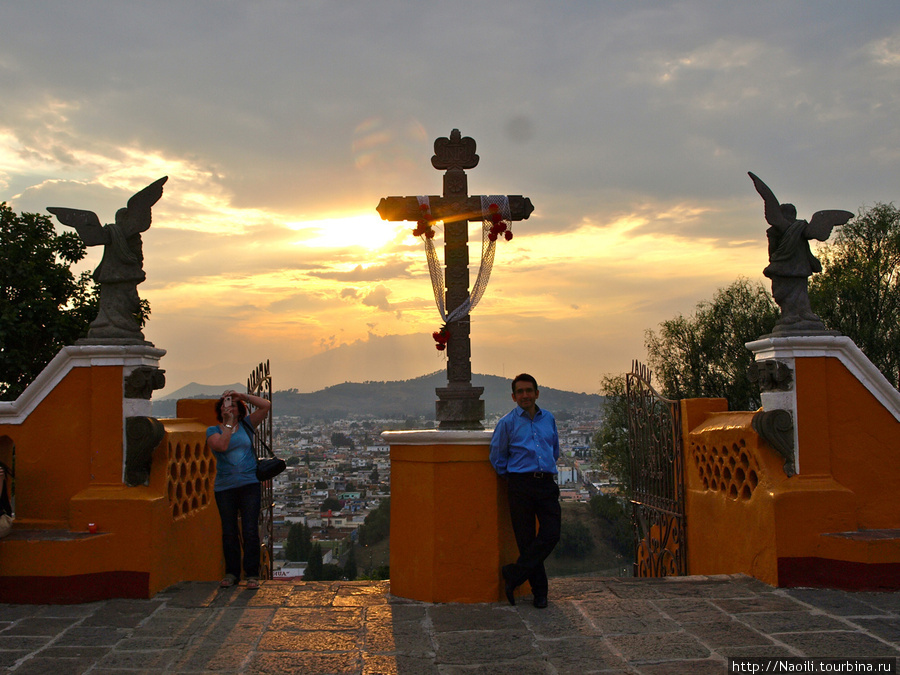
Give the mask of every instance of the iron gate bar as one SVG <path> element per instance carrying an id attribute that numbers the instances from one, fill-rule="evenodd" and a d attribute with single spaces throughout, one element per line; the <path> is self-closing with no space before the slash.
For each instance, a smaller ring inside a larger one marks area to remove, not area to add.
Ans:
<path id="1" fill-rule="evenodd" d="M 634 577 L 656 577 L 687 574 L 686 525 L 684 505 L 683 458 L 682 428 L 679 402 L 667 399 L 654 390 L 651 384 L 652 372 L 644 365 L 634 360 L 631 373 L 626 375 L 626 399 L 631 479 L 632 524 L 635 550 Z"/>
<path id="2" fill-rule="evenodd" d="M 269 480 L 261 483 L 261 504 L 259 524 L 261 552 L 260 579 L 271 579 L 273 574 L 273 558 L 274 536 L 273 531 L 274 509 L 273 482 Z M 268 359 L 265 363 L 260 363 L 247 379 L 247 394 L 258 396 L 272 402 L 272 384 Z M 253 446 L 256 457 L 262 459 L 271 455 L 269 451 L 272 447 L 272 409 L 270 405 L 267 417 L 260 422 L 253 437 Z"/>

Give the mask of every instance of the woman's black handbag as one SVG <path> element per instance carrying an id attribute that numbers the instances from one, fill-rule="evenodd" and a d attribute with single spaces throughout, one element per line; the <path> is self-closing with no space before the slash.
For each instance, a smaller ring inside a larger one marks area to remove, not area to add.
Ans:
<path id="1" fill-rule="evenodd" d="M 271 458 L 257 459 L 256 476 L 260 482 L 268 481 L 283 472 L 286 468 L 286 461 L 276 457 L 272 451 L 265 442 L 260 438 L 260 442 Z M 250 437 L 254 439 L 255 433 L 255 429 L 245 420 L 241 420 Z"/>
<path id="2" fill-rule="evenodd" d="M 273 458 L 257 459 L 256 477 L 260 482 L 264 482 L 270 480 L 282 472 L 286 469 L 286 462 L 280 458 L 272 457 Z"/>

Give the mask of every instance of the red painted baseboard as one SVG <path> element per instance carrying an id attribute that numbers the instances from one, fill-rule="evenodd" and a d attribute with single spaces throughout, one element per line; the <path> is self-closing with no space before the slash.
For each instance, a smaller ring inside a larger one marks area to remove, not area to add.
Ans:
<path id="1" fill-rule="evenodd" d="M 149 598 L 149 572 L 114 571 L 59 577 L 40 576 L 18 577 L 0 577 L 0 603 L 19 604 L 77 604 L 117 598 L 145 599 Z"/>
<path id="2" fill-rule="evenodd" d="M 900 563 L 866 563 L 835 560 L 813 557 L 778 558 L 778 586 L 783 587 L 807 587 L 830 588 L 857 591 L 891 591 L 900 589 Z"/>

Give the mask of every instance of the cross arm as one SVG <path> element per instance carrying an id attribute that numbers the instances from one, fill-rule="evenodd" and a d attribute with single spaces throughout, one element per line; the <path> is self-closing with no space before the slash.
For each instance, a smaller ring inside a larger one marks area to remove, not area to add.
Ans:
<path id="1" fill-rule="evenodd" d="M 459 200 L 450 199 L 440 196 L 429 196 L 429 201 L 432 219 L 448 222 L 465 220 L 472 221 L 480 221 L 484 218 L 480 196 L 472 196 Z M 421 214 L 417 196 L 382 198 L 376 209 L 383 220 L 394 221 L 417 221 Z M 530 198 L 519 195 L 508 195 L 511 218 L 515 221 L 527 219 L 534 210 Z"/>

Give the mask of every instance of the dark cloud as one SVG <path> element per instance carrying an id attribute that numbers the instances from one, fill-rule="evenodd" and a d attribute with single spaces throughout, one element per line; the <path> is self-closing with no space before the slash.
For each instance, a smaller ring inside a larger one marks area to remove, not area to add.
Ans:
<path id="1" fill-rule="evenodd" d="M 502 285 L 504 267 L 539 277 L 560 308 L 577 308 L 581 325 L 606 323 L 596 312 L 604 294 L 623 291 L 618 337 L 652 326 L 726 282 L 732 270 L 709 272 L 660 288 L 629 283 L 649 270 L 665 278 L 669 262 L 658 249 L 653 264 L 644 264 L 639 244 L 607 260 L 607 276 L 589 274 L 597 242 L 644 241 L 682 247 L 686 258 L 701 246 L 733 259 L 764 256 L 765 232 L 761 203 L 745 173 L 751 169 L 806 216 L 817 210 L 900 200 L 900 5 L 894 0 L 869 0 L 865 3 L 691 0 L 663 3 L 630 3 L 613 0 L 503 3 L 480 0 L 424 4 L 408 0 L 287 2 L 283 0 L 128 3 L 31 1 L 5 3 L 0 35 L 0 197 L 19 210 L 43 212 L 50 205 L 92 209 L 107 223 L 137 188 L 167 172 L 171 178 L 144 240 L 146 289 L 209 287 L 223 281 L 278 277 L 272 293 L 317 286 L 319 295 L 290 291 L 283 308 L 364 312 L 351 320 L 360 327 L 377 315 L 380 331 L 400 330 L 386 312 L 412 314 L 415 302 L 395 283 L 422 276 L 421 304 L 430 304 L 425 265 L 407 261 L 420 242 L 408 237 L 377 253 L 358 247 L 312 248 L 307 234 L 283 222 L 370 211 L 387 195 L 439 194 L 443 176 L 430 165 L 434 139 L 456 129 L 476 139 L 480 164 L 468 172 L 469 194 L 526 194 L 536 207 L 531 219 L 514 224 L 515 240 L 500 250 L 492 284 L 479 309 L 488 327 L 493 294 L 513 302 L 534 289 L 533 281 Z M 518 244 L 539 237 L 567 243 L 565 263 Z M 347 341 L 332 324 L 305 347 L 326 349 Z M 504 335 L 523 333 L 520 317 L 503 317 Z M 545 346 L 534 315 L 526 330 Z M 559 352 L 578 353 L 576 333 Z M 153 321 L 164 321 L 165 309 L 156 305 Z M 85 265 L 96 266 L 100 252 L 92 251 Z M 470 242 L 470 260 L 477 260 L 478 244 Z M 573 279 L 579 273 L 600 291 Z"/>
<path id="2" fill-rule="evenodd" d="M 362 298 L 362 304 L 379 309 L 383 311 L 393 311 L 393 307 L 388 299 L 391 293 L 390 289 L 383 285 L 379 285 Z"/>

